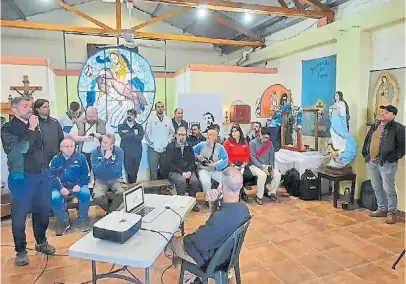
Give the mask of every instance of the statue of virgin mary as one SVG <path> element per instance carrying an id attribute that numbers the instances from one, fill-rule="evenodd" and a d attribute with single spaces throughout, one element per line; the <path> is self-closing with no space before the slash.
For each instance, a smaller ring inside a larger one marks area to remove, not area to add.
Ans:
<path id="1" fill-rule="evenodd" d="M 334 95 L 334 103 L 329 109 L 329 115 L 331 123 L 330 131 L 331 137 L 331 149 L 330 153 L 331 159 L 327 166 L 336 167 L 344 167 L 351 163 L 356 154 L 356 143 L 354 138 L 349 135 L 349 120 L 350 118 L 348 105 L 344 99 L 342 91 L 337 91 Z"/>

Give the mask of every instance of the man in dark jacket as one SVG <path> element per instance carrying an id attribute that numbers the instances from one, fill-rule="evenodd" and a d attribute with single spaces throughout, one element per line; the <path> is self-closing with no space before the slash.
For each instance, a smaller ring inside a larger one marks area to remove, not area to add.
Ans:
<path id="1" fill-rule="evenodd" d="M 217 250 L 227 239 L 233 233 L 250 218 L 250 213 L 246 204 L 239 201 L 240 192 L 243 182 L 243 177 L 241 173 L 237 168 L 229 167 L 223 171 L 222 182 L 222 191 L 224 202 L 222 209 L 210 216 L 205 225 L 198 228 L 197 231 L 184 237 L 174 237 L 169 247 L 175 256 L 196 264 L 200 267 L 205 267 L 210 261 Z M 223 254 L 223 258 L 218 261 L 224 264 L 230 256 L 233 247 L 227 248 L 227 253 Z M 217 193 L 212 195 L 217 197 Z"/>
<path id="2" fill-rule="evenodd" d="M 1 136 L 4 150 L 8 157 L 9 179 L 9 186 L 12 198 L 12 229 L 16 253 L 16 257 L 15 261 L 17 266 L 27 265 L 29 261 L 26 248 L 26 236 L 25 232 L 26 224 L 26 217 L 31 210 L 32 215 L 34 235 L 37 243 L 35 247 L 36 250 L 45 254 L 53 254 L 56 248 L 48 244 L 46 236 L 46 232 L 49 222 L 49 213 L 51 209 L 51 180 L 48 165 L 44 164 L 44 147 L 39 125 L 38 117 L 32 114 L 32 104 L 30 100 L 22 97 L 17 97 L 12 100 L 11 105 L 14 118 L 3 126 L 1 130 Z"/>
<path id="3" fill-rule="evenodd" d="M 183 109 L 181 108 L 176 108 L 174 112 L 174 116 L 172 119 L 172 123 L 176 134 L 176 132 L 177 128 L 181 126 L 186 127 L 184 128 L 188 129 L 188 123 L 184 120 L 183 119 Z"/>
<path id="4" fill-rule="evenodd" d="M 123 150 L 119 147 L 114 146 L 115 142 L 115 138 L 114 134 L 107 134 L 103 136 L 101 144 L 97 149 L 92 152 L 91 157 L 92 164 L 95 180 L 95 184 L 93 190 L 93 197 L 94 203 L 98 205 L 108 213 L 117 210 L 123 202 L 123 197 L 122 193 L 126 190 L 127 187 L 122 178 L 122 171 L 124 156 Z M 107 193 L 110 189 L 115 194 L 115 198 L 110 202 L 107 197 Z"/>
<path id="5" fill-rule="evenodd" d="M 65 209 L 65 198 L 72 197 L 77 197 L 79 202 L 78 218 L 79 222 L 78 226 L 80 231 L 85 232 L 89 229 L 88 218 L 88 213 L 90 202 L 90 192 L 88 186 L 90 178 L 89 168 L 85 156 L 81 153 L 75 151 L 75 143 L 73 139 L 68 136 L 61 142 L 61 153 L 58 154 L 51 160 L 50 167 L 53 191 L 52 192 L 52 208 L 55 214 L 57 220 L 56 233 L 57 237 L 63 235 L 70 227 L 69 217 L 68 213 Z"/>
<path id="6" fill-rule="evenodd" d="M 136 183 L 139 168 L 142 156 L 142 141 L 144 134 L 144 130 L 142 125 L 138 124 L 135 119 L 137 114 L 135 109 L 127 110 L 127 119 L 123 123 L 118 126 L 118 131 L 121 138 L 120 146 L 124 152 L 124 166 L 127 173 L 128 181 L 130 183 Z"/>
<path id="7" fill-rule="evenodd" d="M 397 114 L 397 108 L 391 105 L 379 107 L 382 111 L 380 117 L 380 121 L 371 127 L 367 135 L 363 146 L 362 153 L 368 165 L 370 172 L 372 186 L 374 189 L 378 205 L 378 210 L 370 214 L 371 217 L 387 217 L 386 224 L 392 224 L 396 223 L 397 204 L 397 196 L 395 184 L 395 178 L 398 162 L 405 154 L 405 126 L 395 121 L 394 120 Z"/>
<path id="8" fill-rule="evenodd" d="M 191 127 L 191 135 L 189 135 L 187 140 L 190 145 L 191 146 L 193 147 L 203 141 L 206 141 L 206 138 L 201 134 L 200 129 L 200 125 L 198 124 L 193 124 Z"/>
<path id="9" fill-rule="evenodd" d="M 169 180 L 175 184 L 176 190 L 179 195 L 184 195 L 187 190 L 188 185 L 189 187 L 189 196 L 196 197 L 196 194 L 199 190 L 199 182 L 195 173 L 196 166 L 195 161 L 193 148 L 186 142 L 187 133 L 186 128 L 182 126 L 177 128 L 176 132 L 176 136 L 175 140 L 168 145 L 167 150 L 167 159 L 170 172 L 169 173 Z M 199 212 L 200 210 L 196 204 L 193 209 L 194 212 Z"/>
<path id="10" fill-rule="evenodd" d="M 34 104 L 34 113 L 39 119 L 39 129 L 41 133 L 42 137 L 43 145 L 43 154 L 44 160 L 43 164 L 48 167 L 51 160 L 59 151 L 60 144 L 64 137 L 63 131 L 61 126 L 58 120 L 50 117 L 50 108 L 49 101 L 44 99 L 37 99 Z"/>

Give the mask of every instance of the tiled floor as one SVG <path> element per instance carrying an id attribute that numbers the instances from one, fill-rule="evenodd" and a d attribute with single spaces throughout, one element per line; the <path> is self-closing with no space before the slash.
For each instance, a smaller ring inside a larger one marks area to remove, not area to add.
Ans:
<path id="1" fill-rule="evenodd" d="M 254 217 L 249 228 L 240 257 L 243 283 L 257 283 L 261 284 L 276 283 L 294 284 L 305 283 L 309 284 L 324 283 L 328 284 L 341 283 L 357 284 L 366 283 L 388 284 L 397 283 L 405 283 L 405 262 L 403 258 L 396 270 L 392 270 L 391 266 L 405 245 L 405 225 L 404 220 L 393 226 L 384 224 L 384 220 L 368 218 L 366 210 L 348 211 L 333 208 L 331 201 L 302 201 L 292 197 L 280 199 L 280 203 L 265 202 L 264 206 L 260 207 L 250 200 L 249 205 L 251 213 Z M 8 284 L 17 281 L 21 283 L 32 283 L 42 270 L 47 258 L 30 250 L 30 264 L 25 267 L 15 267 L 13 248 L 3 246 L 12 244 L 10 221 L 2 221 L 1 234 L 2 284 Z M 90 262 L 63 256 L 49 257 L 48 267 L 36 284 L 68 283 L 81 283 L 89 280 L 91 276 Z M 83 235 L 73 229 L 66 236 L 56 237 L 51 227 L 48 232 L 49 242 L 56 246 L 59 254 L 67 254 L 67 248 Z M 185 223 L 186 233 L 192 232 L 208 219 L 208 212 L 204 210 L 199 213 L 191 213 Z M 152 268 L 152 283 L 161 283 L 161 273 L 171 262 L 161 254 Z M 178 283 L 179 270 L 171 268 L 164 275 L 164 284 Z M 28 247 L 34 248 L 32 225 L 28 221 L 27 226 Z M 106 272 L 111 268 L 111 264 L 100 264 L 97 270 Z M 101 280 L 97 283 L 127 283 L 120 280 Z M 143 272 L 137 269 L 130 270 L 143 280 Z M 101 212 L 91 207 L 91 216 L 100 216 Z"/>

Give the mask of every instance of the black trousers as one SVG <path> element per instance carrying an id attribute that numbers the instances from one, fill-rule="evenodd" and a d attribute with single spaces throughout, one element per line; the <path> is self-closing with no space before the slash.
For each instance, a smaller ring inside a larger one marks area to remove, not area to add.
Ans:
<path id="1" fill-rule="evenodd" d="M 23 179 L 13 179 L 12 175 L 9 175 L 9 185 L 11 193 L 12 203 L 12 230 L 16 252 L 22 252 L 26 250 L 26 235 L 25 231 L 26 227 L 26 218 L 30 211 L 32 214 L 32 219 L 34 236 L 38 245 L 47 241 L 46 233 L 49 223 L 49 213 L 51 209 L 51 198 L 52 186 L 49 169 L 45 169 L 42 173 L 35 174 L 25 173 Z"/>
<path id="2" fill-rule="evenodd" d="M 129 184 L 130 183 L 135 183 L 137 180 L 138 173 L 142 156 L 142 151 L 137 151 L 133 149 L 124 149 L 124 165 L 127 175 Z"/>

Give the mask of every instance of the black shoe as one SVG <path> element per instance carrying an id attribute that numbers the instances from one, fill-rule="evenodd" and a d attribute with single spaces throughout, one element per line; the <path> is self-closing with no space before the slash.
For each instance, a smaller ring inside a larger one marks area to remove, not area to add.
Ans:
<path id="1" fill-rule="evenodd" d="M 88 219 L 79 219 L 78 227 L 81 232 L 87 232 L 89 229 L 89 224 Z"/>
<path id="2" fill-rule="evenodd" d="M 246 191 L 244 191 L 240 193 L 240 196 L 241 200 L 245 201 L 243 202 L 248 202 L 248 195 L 244 192 Z"/>
<path id="3" fill-rule="evenodd" d="M 56 236 L 60 236 L 64 235 L 69 228 L 70 228 L 70 224 L 69 221 L 67 221 L 63 223 L 59 222 L 57 222 L 56 227 Z"/>
<path id="4" fill-rule="evenodd" d="M 263 199 L 261 199 L 257 197 L 255 197 L 255 202 L 259 205 L 263 205 Z"/>
<path id="5" fill-rule="evenodd" d="M 195 212 L 200 212 L 200 209 L 197 204 L 193 207 L 192 211 Z"/>
<path id="6" fill-rule="evenodd" d="M 47 255 L 51 255 L 55 253 L 56 250 L 54 246 L 50 245 L 48 242 L 44 242 L 44 243 L 38 245 L 37 243 L 35 246 L 35 250 L 42 253 Z"/>
<path id="7" fill-rule="evenodd" d="M 278 199 L 276 195 L 277 194 L 272 194 L 274 193 L 267 195 L 265 196 L 270 199 L 272 201 L 278 201 Z"/>
<path id="8" fill-rule="evenodd" d="M 15 264 L 18 266 L 24 266 L 29 264 L 29 259 L 27 253 L 27 251 L 22 251 L 24 252 L 17 252 L 15 260 Z"/>
<path id="9" fill-rule="evenodd" d="M 209 203 L 208 201 L 205 201 L 204 206 L 207 210 L 208 209 L 210 208 Z"/>

